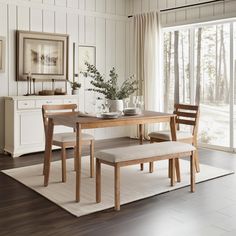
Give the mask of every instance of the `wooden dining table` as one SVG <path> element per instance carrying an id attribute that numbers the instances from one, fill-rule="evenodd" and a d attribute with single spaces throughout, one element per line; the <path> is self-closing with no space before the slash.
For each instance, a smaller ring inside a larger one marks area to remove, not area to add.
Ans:
<path id="1" fill-rule="evenodd" d="M 118 118 L 112 119 L 105 119 L 93 117 L 80 116 L 80 113 L 76 112 L 68 114 L 50 115 L 49 118 L 48 127 L 46 137 L 44 163 L 44 186 L 47 186 L 49 181 L 50 166 L 52 153 L 52 145 L 54 126 L 57 125 L 61 125 L 73 128 L 76 133 L 76 154 L 75 159 L 76 169 L 75 167 L 76 175 L 76 202 L 80 202 L 81 180 L 81 158 L 82 144 L 81 133 L 82 129 L 90 129 L 110 127 L 125 126 L 138 125 L 139 135 L 139 143 L 143 145 L 144 133 L 144 126 L 145 124 L 165 122 L 169 123 L 170 127 L 171 135 L 173 141 L 177 140 L 176 139 L 176 131 L 175 116 L 177 116 L 173 114 L 151 111 L 143 111 L 140 115 L 130 116 L 122 116 Z M 140 167 L 143 169 L 143 166 Z"/>

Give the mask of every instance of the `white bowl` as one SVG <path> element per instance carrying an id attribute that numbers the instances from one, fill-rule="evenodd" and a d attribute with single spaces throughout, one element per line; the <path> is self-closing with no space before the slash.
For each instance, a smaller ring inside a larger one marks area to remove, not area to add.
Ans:
<path id="1" fill-rule="evenodd" d="M 111 119 L 118 118 L 120 116 L 120 112 L 106 112 L 108 113 L 103 113 L 101 114 L 101 118 L 106 118 Z"/>
<path id="2" fill-rule="evenodd" d="M 128 108 L 124 109 L 123 113 L 124 111 L 124 115 L 137 115 L 141 113 L 141 110 L 138 108 Z"/>

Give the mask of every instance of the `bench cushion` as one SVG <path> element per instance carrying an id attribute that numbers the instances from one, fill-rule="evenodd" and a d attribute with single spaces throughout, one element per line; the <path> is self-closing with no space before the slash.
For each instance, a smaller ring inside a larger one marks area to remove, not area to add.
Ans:
<path id="1" fill-rule="evenodd" d="M 173 141 L 167 141 L 169 142 L 154 143 L 141 145 L 129 146 L 117 148 L 102 150 L 95 153 L 95 157 L 99 159 L 113 163 L 115 163 L 125 161 L 135 160 L 153 157 L 169 155 L 171 154 L 178 153 L 190 152 L 195 150 L 195 147 L 190 144 Z"/>
<path id="2" fill-rule="evenodd" d="M 163 140 L 167 140 L 167 141 L 171 140 L 171 135 L 170 131 L 159 131 L 157 132 L 153 132 L 148 134 L 149 137 L 155 138 Z M 188 139 L 194 138 L 193 137 L 193 136 L 191 132 L 186 131 L 182 131 L 178 130 L 179 131 L 176 131 L 177 140 Z"/>

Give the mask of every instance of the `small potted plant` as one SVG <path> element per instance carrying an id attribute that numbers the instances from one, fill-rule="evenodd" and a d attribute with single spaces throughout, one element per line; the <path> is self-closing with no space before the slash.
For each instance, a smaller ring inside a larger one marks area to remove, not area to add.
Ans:
<path id="1" fill-rule="evenodd" d="M 79 82 L 73 81 L 75 82 L 70 82 L 70 83 L 72 90 L 72 94 L 74 95 L 78 95 L 79 93 L 79 89 L 81 88 L 81 84 Z"/>
<path id="2" fill-rule="evenodd" d="M 118 86 L 118 73 L 117 75 L 114 66 L 110 71 L 110 75 L 109 73 L 110 78 L 107 80 L 105 80 L 104 76 L 97 70 L 96 66 L 92 65 L 87 62 L 85 62 L 86 68 L 87 66 L 86 70 L 87 71 L 81 72 L 85 77 L 89 77 L 93 79 L 89 82 L 96 88 L 92 88 L 88 89 L 88 90 L 97 92 L 103 94 L 108 101 L 110 109 L 110 111 L 123 111 L 123 99 L 127 98 L 132 94 L 138 89 L 138 84 L 137 80 L 134 79 L 134 76 L 131 76 L 122 83 L 121 86 Z"/>

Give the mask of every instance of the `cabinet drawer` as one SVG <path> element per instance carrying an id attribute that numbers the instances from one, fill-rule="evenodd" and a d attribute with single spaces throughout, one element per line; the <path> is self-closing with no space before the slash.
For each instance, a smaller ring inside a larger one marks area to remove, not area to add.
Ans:
<path id="1" fill-rule="evenodd" d="M 64 99 L 64 104 L 78 104 L 78 100 L 76 99 Z"/>
<path id="2" fill-rule="evenodd" d="M 35 108 L 35 101 L 33 100 L 19 100 L 17 103 L 18 110 L 19 109 L 30 109 Z"/>
<path id="3" fill-rule="evenodd" d="M 44 99 L 46 100 L 36 100 L 36 106 L 37 108 L 41 108 L 43 104 L 44 105 L 54 105 L 63 104 L 63 100 L 57 99 L 46 99 L 48 100 Z"/>

